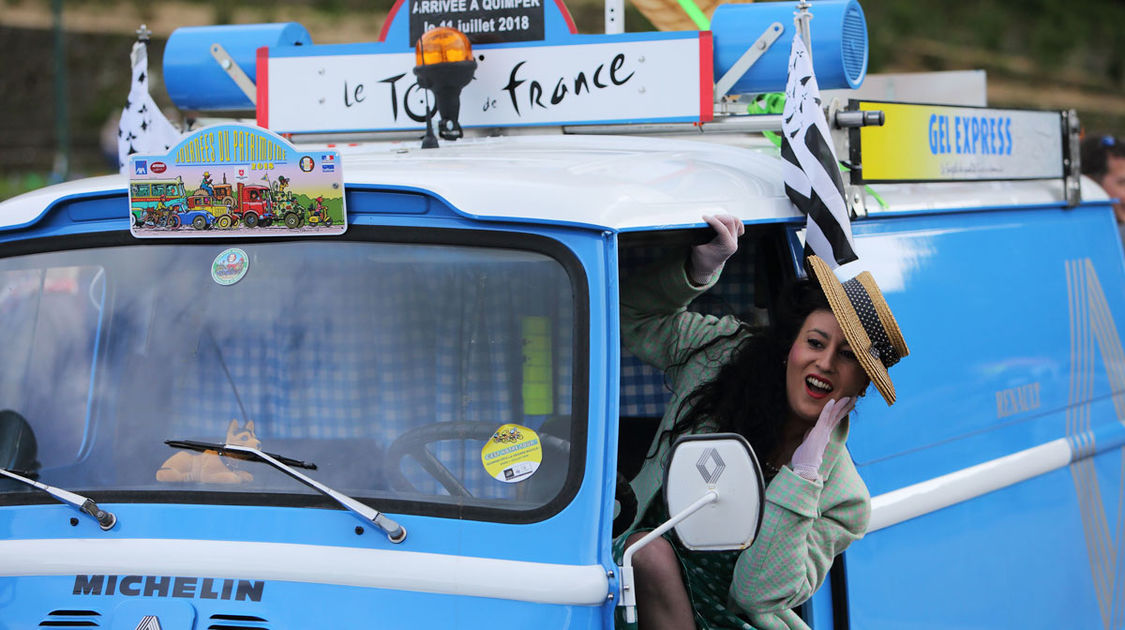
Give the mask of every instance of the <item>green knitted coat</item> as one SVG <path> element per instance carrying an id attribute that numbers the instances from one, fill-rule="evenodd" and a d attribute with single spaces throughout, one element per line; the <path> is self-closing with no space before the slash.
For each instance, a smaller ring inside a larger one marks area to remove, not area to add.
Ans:
<path id="1" fill-rule="evenodd" d="M 784 466 L 767 487 L 762 527 L 754 545 L 738 554 L 733 571 L 713 577 L 730 580 L 727 602 L 705 602 L 696 591 L 691 595 L 696 606 L 722 606 L 744 617 L 760 630 L 803 629 L 808 628 L 792 609 L 809 599 L 826 577 L 835 556 L 864 534 L 870 517 L 870 496 L 845 446 L 849 426 L 846 418 L 836 429 L 823 457 L 821 481 L 811 482 Z M 618 538 L 618 546 L 635 528 L 661 490 L 669 440 L 660 441 L 660 435 L 672 427 L 685 410 L 680 409 L 682 399 L 703 383 L 712 380 L 746 333 L 739 330 L 739 322 L 733 317 L 718 318 L 687 311 L 688 303 L 715 284 L 718 273 L 702 288 L 689 283 L 684 270 L 684 258 L 678 256 L 639 276 L 623 280 L 621 300 L 623 344 L 644 361 L 664 371 L 673 393 L 644 466 L 631 483 L 638 500 L 638 516 L 630 530 Z M 685 566 L 709 566 L 722 563 L 696 562 L 684 557 Z M 732 627 L 723 620 L 714 625 L 696 616 L 707 627 Z M 718 337 L 724 337 L 702 353 L 695 351 Z M 678 550 L 681 555 L 697 556 L 709 553 Z"/>

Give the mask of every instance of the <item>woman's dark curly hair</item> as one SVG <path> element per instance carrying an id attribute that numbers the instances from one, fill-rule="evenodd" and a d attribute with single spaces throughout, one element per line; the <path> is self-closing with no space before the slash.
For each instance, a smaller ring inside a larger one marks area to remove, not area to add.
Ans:
<path id="1" fill-rule="evenodd" d="M 661 439 L 694 432 L 705 422 L 716 426 L 717 431 L 738 433 L 749 441 L 760 461 L 766 461 L 778 447 L 789 408 L 787 397 L 785 360 L 808 315 L 817 310 L 831 310 L 822 290 L 808 279 L 789 283 L 780 293 L 776 312 L 772 324 L 762 329 L 754 330 L 745 325 L 732 335 L 750 332 L 740 343 L 714 379 L 699 386 L 681 401 L 681 407 L 689 409 Z M 722 337 L 695 351 L 705 352 Z"/>

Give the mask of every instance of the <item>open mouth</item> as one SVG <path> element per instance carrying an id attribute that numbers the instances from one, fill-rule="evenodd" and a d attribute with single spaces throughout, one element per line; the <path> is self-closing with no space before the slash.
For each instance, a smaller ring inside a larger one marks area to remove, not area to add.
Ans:
<path id="1" fill-rule="evenodd" d="M 822 398 L 828 395 L 833 390 L 833 384 L 814 375 L 810 375 L 805 378 L 806 388 L 810 395 L 816 398 Z"/>

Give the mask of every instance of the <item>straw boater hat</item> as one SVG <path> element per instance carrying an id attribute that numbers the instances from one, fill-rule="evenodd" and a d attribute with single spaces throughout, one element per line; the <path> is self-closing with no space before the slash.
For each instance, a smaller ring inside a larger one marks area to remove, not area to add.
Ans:
<path id="1" fill-rule="evenodd" d="M 810 255 L 807 260 L 808 267 L 822 289 L 836 318 L 861 366 L 889 405 L 895 402 L 896 394 L 887 370 L 909 353 L 900 329 L 886 301 L 870 273 L 865 271 L 842 284 L 824 261 L 816 255 Z"/>

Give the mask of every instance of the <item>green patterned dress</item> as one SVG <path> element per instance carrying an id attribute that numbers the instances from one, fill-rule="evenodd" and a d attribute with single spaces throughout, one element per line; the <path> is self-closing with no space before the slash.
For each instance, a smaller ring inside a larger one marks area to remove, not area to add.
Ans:
<path id="1" fill-rule="evenodd" d="M 820 471 L 821 481 L 808 481 L 784 465 L 767 486 L 762 527 L 753 546 L 740 552 L 689 552 L 670 539 L 680 559 L 699 628 L 755 628 L 759 630 L 808 629 L 793 609 L 810 598 L 826 577 L 835 556 L 864 534 L 870 517 L 870 496 L 845 447 L 849 427 L 847 418 L 837 427 L 826 449 Z M 688 311 L 686 305 L 716 282 L 718 273 L 704 287 L 691 286 L 684 271 L 684 257 L 667 260 L 659 268 L 622 282 L 622 337 L 624 345 L 640 358 L 664 372 L 673 394 L 645 463 L 631 484 L 638 500 L 638 517 L 629 530 L 615 541 L 615 556 L 619 559 L 624 540 L 635 531 L 652 528 L 664 513 L 659 497 L 669 441 L 658 439 L 681 416 L 680 402 L 700 384 L 712 380 L 745 335 L 734 317 L 717 318 Z M 714 340 L 705 351 L 696 351 Z"/>

